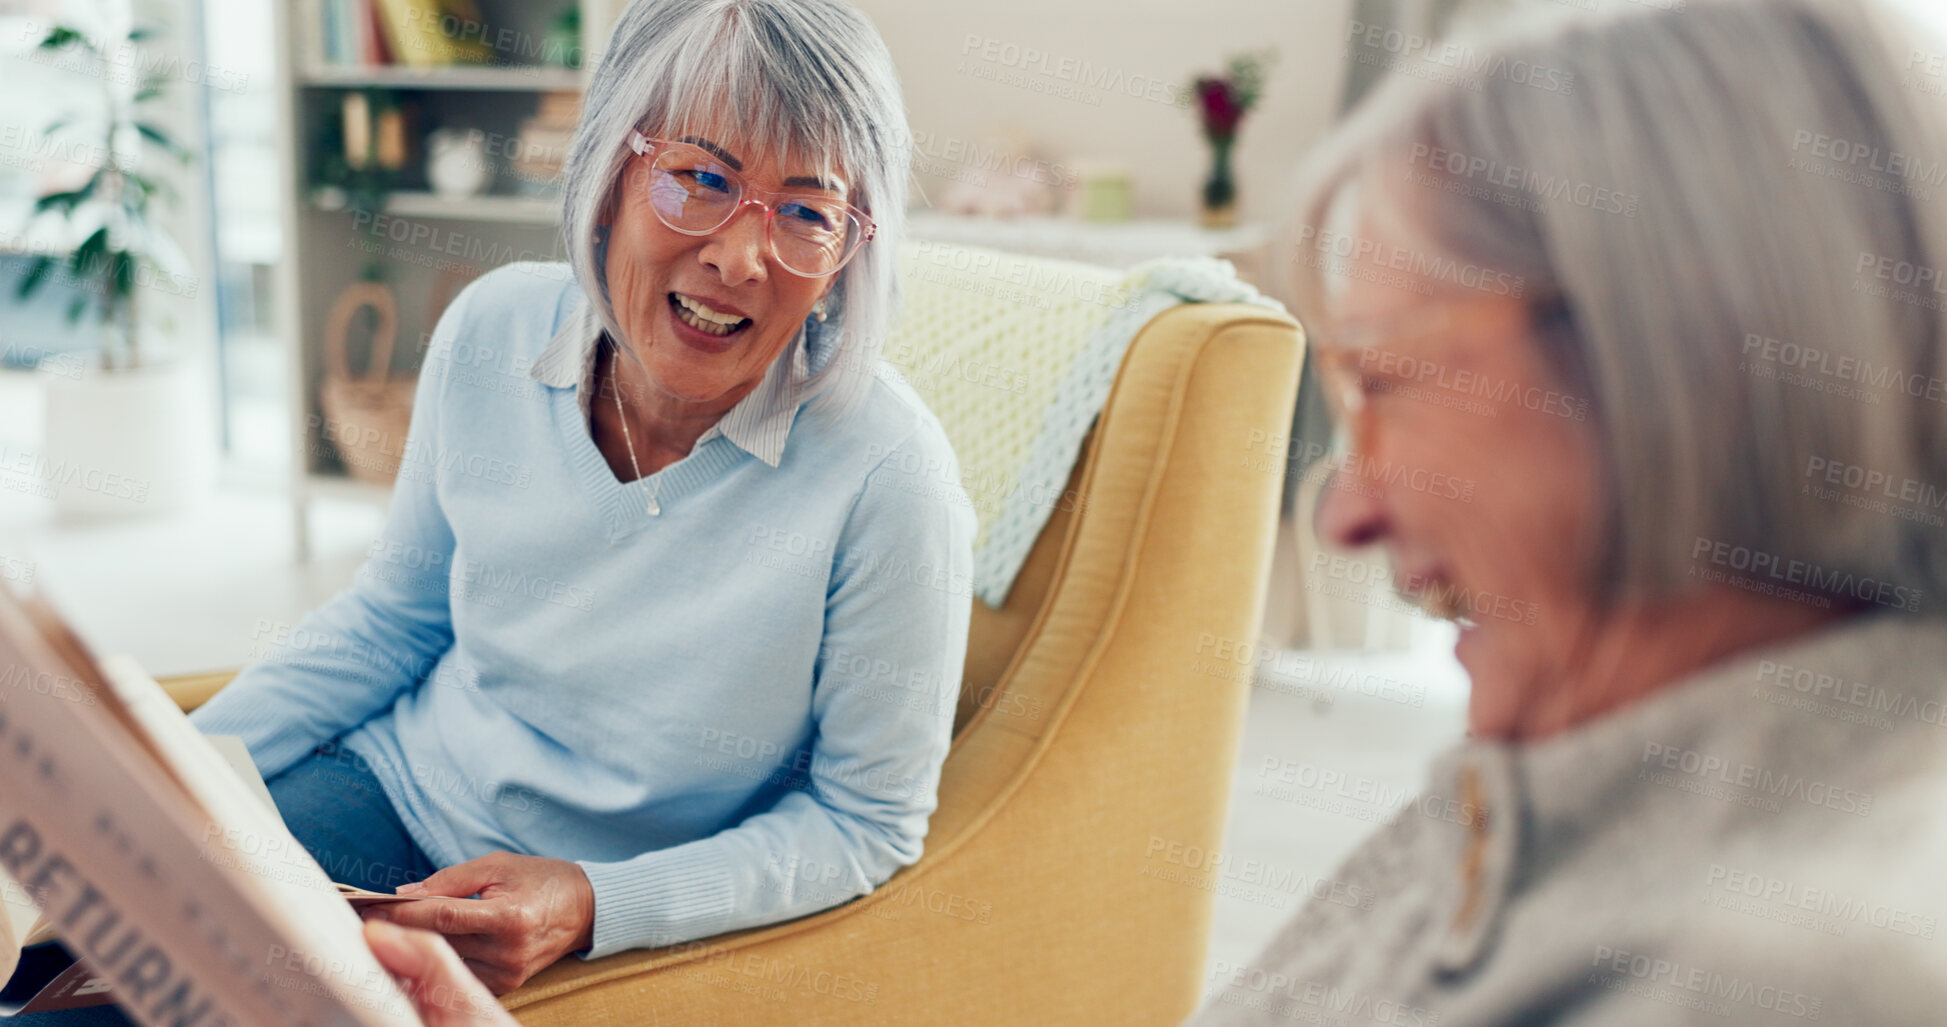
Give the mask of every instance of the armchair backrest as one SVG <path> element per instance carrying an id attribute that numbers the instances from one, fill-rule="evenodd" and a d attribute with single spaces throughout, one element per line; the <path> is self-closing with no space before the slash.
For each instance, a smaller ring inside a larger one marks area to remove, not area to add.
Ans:
<path id="1" fill-rule="evenodd" d="M 1074 369 L 1073 357 L 1089 346 L 1089 336 L 1127 296 L 1118 292 L 1125 274 L 1108 268 L 941 244 L 909 242 L 901 252 L 903 310 L 886 355 L 941 418 L 961 457 L 962 474 L 982 525 L 980 544 L 992 547 L 1001 496 L 1022 486 L 1015 458 L 1048 414 L 1060 384 L 1053 379 Z M 1044 502 L 1047 519 L 998 609 L 976 595 L 955 728 L 956 737 L 983 708 L 1028 715 L 1052 697 L 1029 697 L 1009 688 L 1007 675 L 1051 597 L 1058 589 L 1064 554 L 1094 498 L 1082 486 L 1097 445 L 1097 429 L 1090 428 L 1064 486 Z M 1157 326 L 1194 323 L 1215 330 L 1232 323 L 1282 326 L 1302 354 L 1302 340 L 1289 320 L 1269 317 L 1257 307 L 1223 307 L 1173 309 L 1158 317 L 1128 347 L 1122 370 L 1141 360 L 1138 351 Z M 1284 433 L 1291 401 L 1282 401 L 1261 427 L 1234 447 L 1239 465 L 1251 464 L 1249 482 L 1278 484 L 1283 462 L 1272 458 L 1272 448 Z M 1283 376 L 1295 391 L 1296 369 Z M 995 435 L 1008 435 L 1013 441 L 996 444 Z"/>

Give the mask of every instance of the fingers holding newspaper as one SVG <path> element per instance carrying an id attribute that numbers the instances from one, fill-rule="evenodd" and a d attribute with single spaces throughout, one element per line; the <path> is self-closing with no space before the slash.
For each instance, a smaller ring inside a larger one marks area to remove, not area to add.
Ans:
<path id="1" fill-rule="evenodd" d="M 569 861 L 498 852 L 441 870 L 422 882 L 399 887 L 399 894 L 421 897 L 422 901 L 370 906 L 360 910 L 367 920 L 382 920 L 443 935 L 466 964 L 494 994 L 505 994 L 568 953 L 593 946 L 594 890 L 582 868 Z"/>
<path id="2" fill-rule="evenodd" d="M 365 939 L 382 966 L 399 981 L 426 1027 L 514 1027 L 517 1023 L 463 964 L 457 954 L 438 935 L 425 931 L 406 929 L 375 917 L 365 924 Z"/>

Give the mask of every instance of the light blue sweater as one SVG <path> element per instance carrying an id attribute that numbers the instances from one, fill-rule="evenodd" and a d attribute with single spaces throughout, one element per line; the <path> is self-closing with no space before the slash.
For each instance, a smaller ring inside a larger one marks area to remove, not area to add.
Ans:
<path id="1" fill-rule="evenodd" d="M 416 843 L 441 867 L 502 850 L 578 861 L 596 891 L 593 957 L 795 918 L 864 894 L 919 857 L 949 736 L 967 638 L 974 518 L 941 426 L 907 386 L 876 378 L 860 406 L 841 419 L 811 401 L 799 409 L 775 468 L 719 433 L 656 475 L 659 515 L 649 514 L 641 483 L 618 481 L 591 439 L 577 392 L 530 378 L 529 369 L 554 337 L 583 320 L 579 288 L 560 265 L 509 265 L 470 285 L 439 322 L 420 378 L 410 436 L 384 531 L 352 586 L 300 621 L 270 658 L 251 667 L 192 719 L 203 732 L 241 735 L 267 778 L 337 736 L 371 763 Z"/>

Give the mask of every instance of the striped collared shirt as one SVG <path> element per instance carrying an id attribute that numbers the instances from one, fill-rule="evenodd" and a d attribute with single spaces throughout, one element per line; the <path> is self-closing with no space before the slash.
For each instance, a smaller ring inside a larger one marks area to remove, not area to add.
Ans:
<path id="1" fill-rule="evenodd" d="M 719 434 L 773 468 L 779 466 L 795 415 L 801 403 L 808 370 L 803 331 L 772 364 L 761 382 L 697 440 L 698 447 Z M 529 377 L 553 388 L 577 388 L 577 400 L 585 422 L 591 416 L 590 397 L 594 394 L 597 342 L 603 335 L 600 322 L 585 299 L 579 300 L 562 328 L 530 366 Z"/>

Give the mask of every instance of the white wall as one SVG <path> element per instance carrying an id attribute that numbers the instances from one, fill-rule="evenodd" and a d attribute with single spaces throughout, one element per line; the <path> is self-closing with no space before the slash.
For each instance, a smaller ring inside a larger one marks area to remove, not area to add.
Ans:
<path id="1" fill-rule="evenodd" d="M 1180 216 L 1194 211 L 1208 158 L 1193 108 L 1178 109 L 1162 101 L 1201 71 L 1217 71 L 1230 53 L 1273 46 L 1280 52 L 1262 103 L 1245 121 L 1235 155 L 1244 215 L 1269 216 L 1280 211 L 1295 163 L 1336 112 L 1344 70 L 1341 56 L 1351 0 L 854 0 L 878 25 L 901 72 L 922 166 L 935 170 L 969 169 L 967 158 L 950 158 L 951 150 L 999 137 L 1019 137 L 1031 155 L 1072 165 L 1076 160 L 1105 158 L 1125 164 L 1134 172 L 1138 213 Z M 917 180 L 936 199 L 948 179 L 933 173 Z M 1048 90 L 1073 90 L 1066 98 Z"/>
<path id="2" fill-rule="evenodd" d="M 1246 120 L 1235 156 L 1244 215 L 1255 218 L 1278 213 L 1297 160 L 1336 112 L 1345 71 L 1342 56 L 1352 0 L 852 0 L 875 22 L 898 64 L 918 145 L 919 185 L 936 201 L 954 179 L 996 178 L 982 163 L 990 142 L 1004 141 L 1008 155 L 1042 159 L 1051 178 L 1085 160 L 1118 162 L 1133 171 L 1137 212 L 1146 215 L 1187 215 L 1195 210 L 1208 159 L 1194 110 L 1167 105 L 1198 72 L 1219 70 L 1229 54 L 1272 46 L 1280 53 L 1263 102 Z M 600 53 L 625 0 L 582 0 L 590 53 Z M 1008 162 L 1028 175 L 1039 174 L 1030 163 Z"/>

